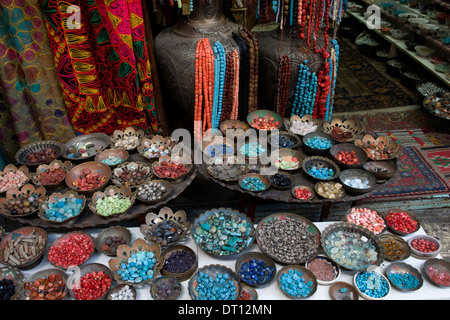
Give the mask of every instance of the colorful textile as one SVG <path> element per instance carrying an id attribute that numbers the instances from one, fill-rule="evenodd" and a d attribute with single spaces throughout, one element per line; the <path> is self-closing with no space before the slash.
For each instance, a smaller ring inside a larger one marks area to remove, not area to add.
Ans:
<path id="1" fill-rule="evenodd" d="M 54 62 L 53 54 L 48 44 L 48 40 L 43 17 L 40 8 L 39 0 L 0 0 L 0 140 L 8 157 L 11 161 L 18 149 L 32 142 L 43 140 L 53 140 L 65 142 L 76 136 L 70 121 L 59 84 Z"/>
<path id="2" fill-rule="evenodd" d="M 153 89 L 150 65 L 145 37 L 141 0 L 40 0 L 50 40 L 50 44 L 55 56 L 55 61 L 71 121 L 76 131 L 81 133 L 102 132 L 110 135 L 117 129 L 122 130 L 129 126 L 141 128 L 150 133 L 158 129 L 156 110 L 154 104 Z"/>
<path id="3" fill-rule="evenodd" d="M 409 146 L 424 147 L 433 146 L 433 143 L 428 137 L 422 129 L 411 129 L 409 130 L 400 130 L 378 131 L 374 132 L 379 136 L 386 136 L 390 141 L 395 142 L 403 146 Z"/>
<path id="4" fill-rule="evenodd" d="M 450 184 L 450 145 L 441 145 L 443 146 L 425 147 L 421 148 L 420 150 L 424 157 L 426 159 L 444 176 Z"/>

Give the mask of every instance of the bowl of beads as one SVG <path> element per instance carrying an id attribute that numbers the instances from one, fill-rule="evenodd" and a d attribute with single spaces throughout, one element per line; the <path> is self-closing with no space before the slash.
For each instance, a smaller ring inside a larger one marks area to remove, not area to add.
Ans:
<path id="1" fill-rule="evenodd" d="M 318 284 L 323 285 L 329 285 L 335 282 L 339 279 L 341 272 L 340 267 L 333 261 L 329 258 L 323 255 L 319 255 L 305 263 L 305 268 L 312 272 L 316 278 Z"/>
<path id="2" fill-rule="evenodd" d="M 450 119 L 450 91 L 446 91 L 444 92 L 439 92 L 432 96 L 426 97 L 423 102 L 424 109 L 430 113 L 440 118 L 446 119 Z"/>
<path id="3" fill-rule="evenodd" d="M 39 210 L 39 203 L 47 199 L 46 195 L 46 191 L 44 187 L 40 187 L 36 188 L 31 184 L 25 184 L 22 188 L 18 189 L 9 189 L 6 193 L 5 198 L 0 198 L 0 214 L 7 217 L 24 217 L 29 216 L 33 214 Z"/>
<path id="4" fill-rule="evenodd" d="M 95 246 L 96 250 L 109 256 L 115 256 L 117 249 L 120 245 L 129 245 L 131 241 L 132 237 L 130 231 L 126 227 L 120 226 L 111 226 L 99 233 L 95 240 Z"/>
<path id="5" fill-rule="evenodd" d="M 68 278 L 67 274 L 62 270 L 55 268 L 50 268 L 41 270 L 33 274 L 24 281 L 22 290 L 20 296 L 20 300 L 64 300 L 68 294 L 67 280 Z"/>
<path id="6" fill-rule="evenodd" d="M 105 219 L 112 218 L 125 214 L 131 207 L 134 203 L 136 198 L 136 194 L 129 189 L 131 188 L 125 187 L 108 186 L 104 191 L 98 191 L 93 194 L 91 200 L 88 205 L 90 210 L 95 214 Z"/>
<path id="7" fill-rule="evenodd" d="M 23 165 L 18 167 L 12 164 L 7 164 L 4 168 L 0 173 L 0 193 L 5 193 L 9 189 L 16 189 L 20 188 L 27 183 L 30 179 L 30 174 L 27 166 Z"/>
<path id="8" fill-rule="evenodd" d="M 106 298 L 106 300 L 136 300 L 137 294 L 137 293 L 136 289 L 132 286 L 125 284 L 120 284 L 115 286 L 110 289 Z"/>
<path id="9" fill-rule="evenodd" d="M 171 137 L 163 137 L 159 135 L 156 135 L 151 138 L 146 138 L 142 139 L 140 144 L 137 148 L 138 151 L 142 156 L 151 161 L 154 161 L 158 159 L 163 156 L 170 156 L 172 148 L 177 144 Z"/>
<path id="10" fill-rule="evenodd" d="M 385 136 L 381 136 L 377 138 L 369 134 L 366 134 L 361 141 L 361 139 L 355 139 L 355 145 L 365 150 L 369 159 L 376 160 L 390 160 L 398 157 L 399 153 L 399 145 L 394 142 L 391 143 Z"/>
<path id="11" fill-rule="evenodd" d="M 360 195 L 368 193 L 372 191 L 377 186 L 377 181 L 374 175 L 367 171 L 360 169 L 347 169 L 340 172 L 339 179 L 347 193 L 354 195 Z"/>
<path id="12" fill-rule="evenodd" d="M 156 243 L 164 248 L 167 246 L 172 245 L 178 242 L 184 241 L 191 230 L 191 223 L 187 220 L 185 211 L 181 210 L 174 212 L 168 207 L 162 207 L 157 215 L 156 213 L 150 212 L 145 216 L 145 224 L 140 224 L 140 230 L 146 240 L 150 243 Z"/>
<path id="13" fill-rule="evenodd" d="M 264 175 L 258 174 L 249 173 L 244 175 L 239 178 L 238 183 L 241 188 L 246 191 L 258 193 L 267 190 L 271 185 L 270 179 L 269 177 Z"/>
<path id="14" fill-rule="evenodd" d="M 336 179 L 340 174 L 340 170 L 337 164 L 333 161 L 327 158 L 318 156 L 312 156 L 304 159 L 302 163 L 302 167 L 305 173 L 309 176 L 315 180 L 322 181 L 327 181 Z"/>
<path id="15" fill-rule="evenodd" d="M 153 281 L 150 287 L 150 293 L 153 300 L 176 300 L 180 296 L 182 289 L 181 283 L 178 279 L 167 276 L 160 276 Z"/>
<path id="16" fill-rule="evenodd" d="M 267 148 L 266 148 L 261 144 L 256 141 L 250 141 L 252 142 L 244 143 L 238 143 L 237 149 L 238 155 L 242 155 L 247 160 L 257 160 L 267 154 Z"/>
<path id="17" fill-rule="evenodd" d="M 15 156 L 16 162 L 22 165 L 26 165 L 32 167 L 36 167 L 42 164 L 47 164 L 61 156 L 63 154 L 64 146 L 60 143 L 56 141 L 48 140 L 44 140 L 46 141 L 35 142 L 27 145 L 18 150 Z"/>
<path id="18" fill-rule="evenodd" d="M 189 247 L 181 244 L 176 244 L 166 248 L 162 253 L 164 260 L 164 265 L 161 271 L 161 275 L 169 276 L 177 279 L 181 282 L 188 280 L 193 274 L 197 269 L 198 265 L 197 256 L 195 252 Z"/>
<path id="19" fill-rule="evenodd" d="M 394 262 L 387 266 L 385 270 L 385 274 L 389 281 L 392 286 L 399 290 L 404 292 L 408 292 L 415 291 L 421 288 L 423 284 L 423 278 L 419 271 L 415 268 L 408 264 L 401 262 Z"/>
<path id="20" fill-rule="evenodd" d="M 145 285 L 151 282 L 158 274 L 164 264 L 164 261 L 161 255 L 161 249 L 160 245 L 155 243 L 149 244 L 143 239 L 136 239 L 131 246 L 121 245 L 117 248 L 117 257 L 110 259 L 108 263 L 114 278 L 117 282 L 132 285 Z"/>
<path id="21" fill-rule="evenodd" d="M 336 222 L 326 227 L 322 233 L 321 242 L 325 254 L 342 268 L 354 271 L 363 271 L 370 267 L 381 265 L 384 260 L 384 248 L 375 235 L 367 229 L 356 224 L 344 222 Z"/>
<path id="22" fill-rule="evenodd" d="M 246 120 L 248 124 L 253 128 L 257 130 L 268 131 L 279 129 L 283 126 L 283 120 L 281 116 L 274 112 L 269 110 L 256 110 L 249 113 Z"/>
<path id="23" fill-rule="evenodd" d="M 143 129 L 136 129 L 133 127 L 128 127 L 123 130 L 115 130 L 110 138 L 110 146 L 113 148 L 124 149 L 128 151 L 131 151 L 138 147 L 141 143 L 141 141 L 145 136 Z"/>
<path id="24" fill-rule="evenodd" d="M 260 221 L 256 229 L 256 240 L 261 251 L 276 261 L 283 264 L 302 264 L 316 256 L 320 249 L 320 244 L 321 234 L 317 227 L 309 220 L 301 216 L 290 213 L 278 213 L 267 216 Z"/>
<path id="25" fill-rule="evenodd" d="M 387 278 L 379 272 L 375 271 L 362 271 L 355 274 L 353 278 L 354 285 L 361 296 L 366 299 L 371 300 L 381 300 L 387 298 L 391 291 L 391 287 L 389 282 Z"/>
<path id="26" fill-rule="evenodd" d="M 233 155 L 235 151 L 234 149 L 234 145 L 233 141 L 221 136 L 214 136 L 210 137 L 203 138 L 202 145 L 202 151 L 206 159 L 218 157 L 225 158 Z"/>
<path id="27" fill-rule="evenodd" d="M 301 142 L 300 138 L 296 134 L 286 131 L 280 131 L 275 133 L 271 133 L 268 137 L 268 141 L 270 145 L 274 148 L 287 149 L 295 149 L 299 146 Z"/>
<path id="28" fill-rule="evenodd" d="M 385 250 L 385 260 L 390 261 L 400 261 L 409 258 L 411 254 L 411 250 L 407 242 L 400 237 L 395 235 L 385 233 L 387 234 L 378 235 L 378 238 Z"/>
<path id="29" fill-rule="evenodd" d="M 301 117 L 297 115 L 292 115 L 289 120 L 285 125 L 288 131 L 300 136 L 303 136 L 309 133 L 314 132 L 321 130 L 323 124 L 323 120 L 318 119 L 314 119 L 311 115 L 308 114 Z"/>
<path id="30" fill-rule="evenodd" d="M 86 194 L 91 194 L 101 189 L 106 186 L 109 181 L 111 177 L 111 170 L 109 166 L 105 164 L 92 161 L 89 161 L 78 165 L 71 169 L 67 174 L 65 178 L 66 185 L 71 189 L 79 193 Z"/>
<path id="31" fill-rule="evenodd" d="M 214 208 L 201 214 L 194 221 L 192 229 L 192 237 L 195 243 L 206 253 L 214 257 L 233 256 L 245 250 L 254 242 L 255 236 L 255 230 L 253 224 L 245 214 L 230 208 Z"/>
<path id="32" fill-rule="evenodd" d="M 236 273 L 239 277 L 242 282 L 252 287 L 259 288 L 267 286 L 275 277 L 277 271 L 275 263 L 270 257 L 263 253 L 257 252 L 249 252 L 240 256 L 237 260 L 235 264 L 235 269 Z"/>
<path id="33" fill-rule="evenodd" d="M 112 285 L 113 274 L 107 266 L 99 263 L 91 263 L 80 267 L 79 274 L 76 273 L 68 278 L 68 282 L 72 283 L 73 287 L 69 289 L 69 293 L 72 298 L 76 300 L 103 300 L 107 297 Z M 72 279 L 76 275 L 80 277 L 77 279 Z"/>
<path id="34" fill-rule="evenodd" d="M 335 200 L 339 199 L 345 196 L 345 190 L 342 184 L 337 182 L 329 181 L 321 182 L 323 181 L 316 183 L 315 188 L 315 192 L 321 197 L 326 199 Z"/>
<path id="35" fill-rule="evenodd" d="M 155 176 L 161 179 L 167 180 L 175 184 L 184 181 L 192 170 L 193 169 L 193 165 L 189 163 L 184 164 L 184 163 L 175 160 L 173 161 L 168 157 L 161 157 L 158 162 L 154 162 L 152 165 L 152 170 Z"/>
<path id="36" fill-rule="evenodd" d="M 367 161 L 368 157 L 365 151 L 361 148 L 351 143 L 340 143 L 331 147 L 330 152 L 332 158 L 341 168 L 345 169 L 349 169 L 362 168 Z"/>
<path id="37" fill-rule="evenodd" d="M 22 272 L 17 268 L 8 266 L 0 267 L 0 295 L 4 301 L 11 300 L 17 300 L 22 292 L 23 279 L 24 277 Z"/>
<path id="38" fill-rule="evenodd" d="M 238 300 L 258 300 L 258 295 L 256 289 L 245 284 L 246 283 L 241 283 L 241 291 Z"/>
<path id="39" fill-rule="evenodd" d="M 293 197 L 299 200 L 306 201 L 314 199 L 315 195 L 315 193 L 313 189 L 309 187 L 301 185 L 299 186 L 295 186 L 291 191 Z"/>
<path id="40" fill-rule="evenodd" d="M 72 266 L 79 266 L 83 264 L 91 257 L 95 250 L 95 242 L 93 238 L 89 233 L 82 231 L 72 231 L 62 235 L 52 242 L 49 248 L 47 255 L 48 260 L 51 265 L 58 268 L 66 269 Z"/>
<path id="41" fill-rule="evenodd" d="M 435 51 L 433 48 L 426 46 L 422 46 L 420 45 L 415 47 L 416 54 L 422 57 L 428 57 L 432 55 Z"/>
<path id="42" fill-rule="evenodd" d="M 195 272 L 189 281 L 188 286 L 189 294 L 192 300 L 236 300 L 239 298 L 241 290 L 241 284 L 237 275 L 229 268 L 223 265 L 211 264 L 202 267 Z"/>
<path id="43" fill-rule="evenodd" d="M 317 288 L 317 280 L 315 276 L 311 271 L 304 267 L 299 265 L 286 265 L 279 270 L 277 274 L 278 283 L 281 290 L 286 296 L 292 299 L 303 299 L 307 298 L 311 296 L 316 292 Z"/>
<path id="44" fill-rule="evenodd" d="M 72 139 L 64 144 L 64 151 L 62 155 L 65 159 L 73 161 L 79 161 L 83 160 L 92 159 L 96 155 L 110 146 L 110 138 L 107 134 L 103 133 L 91 133 L 78 136 Z"/>
<path id="45" fill-rule="evenodd" d="M 353 207 L 349 209 L 345 215 L 344 220 L 349 223 L 353 223 L 361 226 L 367 229 L 372 232 L 376 235 L 380 235 L 382 233 L 387 230 L 387 225 L 383 215 L 376 210 L 366 206 L 360 207 Z"/>
<path id="46" fill-rule="evenodd" d="M 225 120 L 220 123 L 219 128 L 223 135 L 226 136 L 228 131 L 228 133 L 236 136 L 243 135 L 250 127 L 246 122 L 239 120 L 231 119 L 227 119 L 229 120 Z"/>
<path id="47" fill-rule="evenodd" d="M 126 162 L 119 165 L 114 169 L 113 168 L 111 179 L 114 184 L 118 187 L 136 188 L 144 184 L 147 180 L 152 178 L 153 175 L 151 166 L 145 163 L 132 161 L 133 162 Z"/>
<path id="48" fill-rule="evenodd" d="M 59 224 L 65 223 L 76 219 L 81 213 L 84 209 L 86 202 L 86 197 L 83 195 L 81 195 L 72 190 L 63 193 L 53 193 L 49 196 L 48 200 L 45 200 L 39 203 L 39 209 L 38 216 L 44 221 Z"/>
<path id="49" fill-rule="evenodd" d="M 335 141 L 331 135 L 321 132 L 314 132 L 306 134 L 302 139 L 303 143 L 303 149 L 308 155 L 319 156 L 327 155 L 330 149 L 335 143 Z"/>
<path id="50" fill-rule="evenodd" d="M 4 237 L 0 243 L 0 263 L 9 266 L 15 267 L 22 270 L 28 270 L 34 268 L 42 261 L 45 249 L 48 242 L 48 236 L 45 230 L 41 228 L 28 226 L 17 229 L 14 230 L 5 237 Z"/>
<path id="51" fill-rule="evenodd" d="M 274 189 L 280 190 L 284 190 L 289 189 L 293 186 L 295 180 L 294 176 L 286 172 L 277 172 L 276 174 L 272 175 L 269 177 L 271 185 Z"/>
<path id="52" fill-rule="evenodd" d="M 354 121 L 352 120 L 346 120 L 339 118 L 334 117 L 330 122 L 323 122 L 323 132 L 330 135 L 338 142 L 342 143 L 346 143 L 353 142 L 357 138 L 361 136 L 363 132 L 363 128 Z"/>
<path id="53" fill-rule="evenodd" d="M 299 151 L 292 149 L 279 149 L 272 153 L 272 165 L 281 170 L 288 171 L 293 171 L 297 170 L 301 167 L 301 163 L 303 159 L 302 155 Z"/>
<path id="54" fill-rule="evenodd" d="M 418 231 L 420 228 L 420 222 L 416 216 L 410 212 L 406 210 L 400 209 L 390 209 L 388 213 L 385 213 L 385 219 L 387 223 L 389 231 L 397 235 L 402 236 L 406 236 Z"/>
<path id="55" fill-rule="evenodd" d="M 102 151 L 95 156 L 94 161 L 103 163 L 113 168 L 117 167 L 118 165 L 123 163 L 127 161 L 129 154 L 125 149 L 121 149 L 114 148 L 110 149 L 106 149 Z"/>
<path id="56" fill-rule="evenodd" d="M 428 258 L 423 265 L 423 272 L 429 281 L 439 287 L 444 288 L 450 288 L 450 263 L 445 260 L 437 258 Z"/>
<path id="57" fill-rule="evenodd" d="M 409 238 L 407 242 L 411 250 L 412 255 L 417 258 L 422 259 L 434 258 L 439 254 L 442 249 L 442 245 L 440 241 L 434 237 L 426 235 L 416 235 Z"/>
<path id="58" fill-rule="evenodd" d="M 358 292 L 354 286 L 349 283 L 342 281 L 337 281 L 330 285 L 329 290 L 329 294 L 332 300 L 358 300 L 359 296 Z"/>
<path id="59" fill-rule="evenodd" d="M 210 175 L 216 179 L 225 182 L 232 182 L 237 181 L 240 177 L 248 172 L 248 167 L 243 163 L 239 162 L 238 158 L 234 156 L 224 158 L 220 157 L 208 159 L 207 162 L 207 170 Z"/>
<path id="60" fill-rule="evenodd" d="M 50 164 L 46 165 L 46 164 L 38 166 L 35 173 L 31 173 L 31 178 L 34 184 L 38 186 L 42 186 L 48 189 L 52 189 L 57 188 L 63 185 L 65 178 L 67 174 L 72 168 L 72 163 L 69 161 L 62 162 L 59 160 L 53 160 Z"/>
<path id="61" fill-rule="evenodd" d="M 374 175 L 378 182 L 384 181 L 393 177 L 397 171 L 398 167 L 395 161 L 371 161 L 364 163 L 363 168 L 364 169 L 368 171 Z"/>
<path id="62" fill-rule="evenodd" d="M 147 180 L 143 185 L 139 186 L 136 190 L 136 197 L 138 200 L 147 204 L 154 204 L 162 201 L 168 197 L 171 193 L 173 189 L 172 183 L 166 180 Z"/>

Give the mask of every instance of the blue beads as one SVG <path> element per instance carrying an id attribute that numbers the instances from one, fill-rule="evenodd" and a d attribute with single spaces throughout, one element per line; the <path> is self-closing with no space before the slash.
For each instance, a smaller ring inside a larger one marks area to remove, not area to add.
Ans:
<path id="1" fill-rule="evenodd" d="M 244 178 L 242 181 L 241 187 L 246 190 L 255 192 L 262 191 L 266 189 L 266 185 L 260 179 L 256 177 L 246 177 L 248 178 Z"/>
<path id="2" fill-rule="evenodd" d="M 311 292 L 313 283 L 310 281 L 306 281 L 306 279 L 303 275 L 299 270 L 294 270 L 290 269 L 287 273 L 283 273 L 280 278 L 280 285 L 282 290 L 290 296 L 299 298 L 301 297 L 306 298 Z"/>
<path id="3" fill-rule="evenodd" d="M 121 276 L 122 280 L 132 283 L 136 283 L 137 284 L 147 280 L 153 278 L 154 273 L 153 269 L 156 263 L 156 259 L 153 252 L 149 251 L 139 251 L 139 252 L 131 254 L 127 261 L 121 263 L 120 268 L 117 272 L 118 275 Z"/>
<path id="4" fill-rule="evenodd" d="M 211 127 L 216 130 L 219 126 L 222 110 L 222 106 L 224 87 L 225 82 L 226 60 L 226 56 L 224 48 L 222 44 L 218 41 L 216 41 L 213 48 L 213 51 L 215 55 L 214 66 L 214 77 L 215 81 L 214 85 L 213 108 L 212 112 Z"/>
<path id="5" fill-rule="evenodd" d="M 390 273 L 388 276 L 389 280 L 397 287 L 401 289 L 408 290 L 413 290 L 417 288 L 418 287 L 420 283 L 418 278 L 414 275 L 409 273 Z"/>
<path id="6" fill-rule="evenodd" d="M 198 300 L 234 300 L 237 295 L 237 288 L 233 280 L 230 279 L 228 273 L 217 273 L 214 277 L 204 272 L 200 271 L 196 281 L 195 291 L 197 292 L 198 296 Z"/>
<path id="7" fill-rule="evenodd" d="M 324 179 L 324 180 L 332 178 L 334 175 L 334 170 L 331 168 L 326 167 L 322 167 L 312 166 L 311 168 L 307 169 L 309 174 L 319 179 Z"/>
<path id="8" fill-rule="evenodd" d="M 239 271 L 239 275 L 242 280 L 251 285 L 255 285 L 264 284 L 270 281 L 274 275 L 274 268 L 266 264 L 263 260 L 257 259 L 251 259 L 251 260 L 244 262 L 241 266 Z"/>
<path id="9" fill-rule="evenodd" d="M 50 221 L 61 222 L 78 215 L 81 211 L 83 206 L 83 200 L 71 196 L 67 198 L 61 198 L 55 197 L 55 202 L 49 202 L 47 206 L 44 210 L 45 215 Z"/>
<path id="10" fill-rule="evenodd" d="M 305 140 L 305 145 L 306 145 L 311 148 L 315 149 L 324 150 L 331 148 L 332 145 L 331 144 L 330 140 L 318 136 L 314 136 Z"/>
<path id="11" fill-rule="evenodd" d="M 370 297 L 379 299 L 385 297 L 389 292 L 389 287 L 387 282 L 383 276 L 378 273 L 374 272 L 369 272 L 365 271 L 358 274 L 356 278 L 356 285 L 361 292 L 366 295 Z"/>

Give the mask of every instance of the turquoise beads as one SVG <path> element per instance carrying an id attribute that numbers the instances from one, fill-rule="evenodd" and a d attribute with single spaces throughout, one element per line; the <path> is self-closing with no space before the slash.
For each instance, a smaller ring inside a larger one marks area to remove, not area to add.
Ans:
<path id="1" fill-rule="evenodd" d="M 367 272 L 365 271 L 358 274 L 355 281 L 356 285 L 361 292 L 369 297 L 378 299 L 383 298 L 389 293 L 389 285 L 384 277 L 378 273 L 374 272 Z"/>
<path id="2" fill-rule="evenodd" d="M 78 215 L 81 211 L 83 206 L 83 199 L 78 199 L 74 197 L 62 198 L 55 197 L 55 202 L 49 202 L 47 207 L 44 211 L 46 216 L 49 220 L 57 222 L 61 222 Z"/>
<path id="3" fill-rule="evenodd" d="M 408 273 L 389 273 L 388 277 L 392 284 L 401 289 L 406 290 L 413 290 L 417 288 L 420 284 L 419 280 L 415 275 Z"/>
<path id="4" fill-rule="evenodd" d="M 313 282 L 311 281 L 306 281 L 306 279 L 303 275 L 299 270 L 294 270 L 290 269 L 287 273 L 283 273 L 280 278 L 280 285 L 282 290 L 289 295 L 293 297 L 300 298 L 306 298 L 310 294 L 312 290 Z"/>
<path id="5" fill-rule="evenodd" d="M 139 251 L 139 252 L 131 254 L 127 261 L 122 262 L 120 266 L 121 267 L 117 272 L 121 279 L 127 282 L 139 284 L 140 283 L 153 278 L 154 273 L 153 269 L 156 264 L 156 259 L 154 253 L 150 251 Z"/>
<path id="6" fill-rule="evenodd" d="M 235 300 L 237 295 L 237 288 L 235 282 L 231 279 L 227 273 L 217 273 L 214 277 L 204 272 L 200 271 L 195 284 L 195 290 L 198 295 L 198 300 Z"/>
<path id="7" fill-rule="evenodd" d="M 267 188 L 263 181 L 257 177 L 246 177 L 248 178 L 244 178 L 242 181 L 241 187 L 245 190 L 250 191 L 257 192 L 265 190 Z"/>
<path id="8" fill-rule="evenodd" d="M 330 179 L 334 176 L 335 173 L 333 169 L 332 168 L 324 167 L 312 166 L 311 168 L 307 169 L 308 173 L 313 176 L 319 179 L 325 179 L 323 180 Z"/>

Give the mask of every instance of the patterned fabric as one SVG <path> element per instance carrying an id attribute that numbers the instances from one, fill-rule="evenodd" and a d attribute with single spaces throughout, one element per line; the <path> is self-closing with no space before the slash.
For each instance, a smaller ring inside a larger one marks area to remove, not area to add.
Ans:
<path id="1" fill-rule="evenodd" d="M 442 146 L 424 147 L 420 149 L 423 155 L 436 169 L 438 171 L 445 176 L 448 182 L 450 183 L 450 145 L 440 145 Z"/>
<path id="2" fill-rule="evenodd" d="M 0 0 L 0 140 L 9 159 L 13 160 L 15 154 L 19 148 L 30 143 L 48 139 L 62 142 L 66 142 L 75 136 L 65 105 L 61 89 L 59 85 L 52 52 L 48 44 L 48 40 L 43 18 L 40 8 L 39 0 Z"/>
<path id="3" fill-rule="evenodd" d="M 154 102 L 151 72 L 144 30 L 142 6 L 140 0 L 40 0 L 53 52 L 68 111 L 75 130 L 80 133 L 101 132 L 111 134 L 117 129 L 122 130 L 129 126 L 141 128 L 151 133 L 158 129 L 157 117 Z"/>

